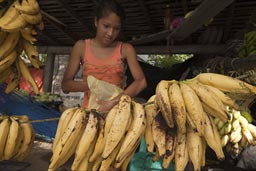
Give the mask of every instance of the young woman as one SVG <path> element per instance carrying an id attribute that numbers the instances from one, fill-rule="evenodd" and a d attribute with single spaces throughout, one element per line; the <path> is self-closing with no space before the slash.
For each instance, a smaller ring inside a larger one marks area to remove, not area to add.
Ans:
<path id="1" fill-rule="evenodd" d="M 87 83 L 87 77 L 91 75 L 99 79 L 115 85 L 123 89 L 123 93 L 133 97 L 139 94 L 147 85 L 144 74 L 137 60 L 135 49 L 131 44 L 122 42 L 116 40 L 123 26 L 123 22 L 125 18 L 124 12 L 119 4 L 113 0 L 101 0 L 98 5 L 94 19 L 94 23 L 96 28 L 96 33 L 95 37 L 91 39 L 81 40 L 77 41 L 73 47 L 67 68 L 62 81 L 62 88 L 63 92 L 84 92 L 84 100 L 83 107 L 87 107 L 89 98 L 89 91 Z M 101 111 L 108 111 L 116 104 L 117 104 L 121 94 L 110 101 L 96 101 L 101 106 L 96 110 Z M 125 87 L 125 63 L 127 63 L 134 79 L 134 81 L 129 85 Z M 81 61 L 83 65 L 83 81 L 75 81 L 74 77 L 80 65 Z"/>

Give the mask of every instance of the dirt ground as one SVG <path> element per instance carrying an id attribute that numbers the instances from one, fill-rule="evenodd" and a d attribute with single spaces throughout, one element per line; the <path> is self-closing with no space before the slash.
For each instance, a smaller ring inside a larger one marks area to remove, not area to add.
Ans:
<path id="1" fill-rule="evenodd" d="M 35 140 L 34 145 L 32 150 L 23 162 L 6 161 L 0 163 L 0 171 L 47 171 L 50 161 L 52 154 L 51 150 L 52 146 L 52 143 L 41 141 L 36 141 Z M 70 159 L 67 163 L 57 170 L 58 171 L 70 171 L 71 163 L 72 160 Z"/>

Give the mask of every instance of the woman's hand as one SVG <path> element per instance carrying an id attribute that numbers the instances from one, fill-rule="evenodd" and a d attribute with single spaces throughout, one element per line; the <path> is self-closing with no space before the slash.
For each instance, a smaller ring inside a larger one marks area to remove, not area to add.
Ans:
<path id="1" fill-rule="evenodd" d="M 121 96 L 122 96 L 123 93 L 120 94 L 116 96 L 116 97 L 111 100 L 105 101 L 107 100 L 99 100 L 95 101 L 101 106 L 97 109 L 97 111 L 102 112 L 107 112 L 111 110 L 109 109 L 111 109 L 117 104 L 118 104 L 119 101 Z"/>
<path id="2" fill-rule="evenodd" d="M 101 106 L 96 110 L 99 112 L 107 112 L 111 110 L 113 106 L 117 104 L 118 103 L 116 99 L 111 100 L 107 101 L 103 100 L 99 100 L 95 101 Z"/>

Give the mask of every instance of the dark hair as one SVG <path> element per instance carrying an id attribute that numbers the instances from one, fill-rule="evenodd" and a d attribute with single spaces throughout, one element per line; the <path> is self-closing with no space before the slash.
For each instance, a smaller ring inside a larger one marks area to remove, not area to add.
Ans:
<path id="1" fill-rule="evenodd" d="M 121 21 L 121 25 L 123 26 L 125 18 L 125 14 L 123 9 L 121 5 L 117 2 L 114 0 L 98 0 L 96 4 L 95 17 L 96 15 L 97 19 L 99 19 L 106 16 L 111 12 L 113 12 L 118 16 L 119 16 Z"/>

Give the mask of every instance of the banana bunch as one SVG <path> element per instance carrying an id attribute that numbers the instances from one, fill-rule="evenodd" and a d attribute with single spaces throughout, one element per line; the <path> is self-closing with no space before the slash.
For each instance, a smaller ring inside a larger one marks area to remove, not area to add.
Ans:
<path id="1" fill-rule="evenodd" d="M 256 31 L 252 31 L 245 33 L 244 40 L 244 41 L 242 45 L 240 48 L 238 48 L 237 52 L 239 57 L 248 57 L 254 55 L 256 55 Z"/>
<path id="2" fill-rule="evenodd" d="M 3 13 L 0 17 L 0 76 L 1 78 L 0 83 L 6 81 L 8 85 L 5 92 L 8 93 L 18 87 L 21 76 L 23 76 L 27 82 L 28 81 L 32 88 L 35 94 L 38 94 L 39 92 L 37 85 L 32 75 L 28 71 L 27 66 L 24 66 L 23 62 L 15 62 L 23 60 L 21 57 L 21 55 L 24 50 L 26 56 L 31 63 L 32 66 L 36 68 L 40 68 L 41 63 L 38 52 L 34 45 L 37 40 L 35 36 L 37 35 L 37 31 L 43 29 L 43 23 L 42 16 L 38 2 L 35 0 L 15 0 Z"/>
<path id="3" fill-rule="evenodd" d="M 28 155 L 31 150 L 33 146 L 35 135 L 35 133 L 27 115 L 17 116 L 11 115 L 13 116 L 1 115 L 0 118 L 0 137 L 1 135 L 0 144 L 0 160 L 10 160 L 23 161 L 27 155 Z"/>
<path id="4" fill-rule="evenodd" d="M 256 126 L 252 124 L 242 115 L 241 116 L 241 111 L 238 111 L 229 107 L 227 107 L 228 108 L 227 110 L 230 114 L 232 119 L 225 123 L 218 119 L 219 118 L 214 118 L 214 122 L 218 129 L 221 139 L 222 147 L 225 147 L 227 152 L 232 152 L 232 154 L 236 155 L 236 156 L 240 154 L 241 150 L 245 148 L 250 145 L 255 145 L 256 143 Z"/>
<path id="5" fill-rule="evenodd" d="M 53 144 L 53 153 L 48 170 L 53 171 L 60 167 L 62 165 L 74 154 L 74 159 L 71 166 L 71 170 L 73 171 L 102 170 L 100 171 L 108 170 L 111 168 L 121 168 L 125 171 L 132 157 L 140 143 L 141 138 L 143 137 L 146 126 L 146 117 L 143 105 L 136 102 L 126 95 L 122 95 L 118 104 L 117 104 L 105 115 L 101 115 L 92 109 L 90 110 L 76 107 L 67 109 L 61 115 Z"/>
<path id="6" fill-rule="evenodd" d="M 184 170 L 189 160 L 193 163 L 194 170 L 199 170 L 204 166 L 206 161 L 205 156 L 206 147 L 208 146 L 215 152 L 216 156 L 219 160 L 224 160 L 225 156 L 223 150 L 223 137 L 219 130 L 219 125 L 215 124 L 217 120 L 225 126 L 222 131 L 234 131 L 235 128 L 240 129 L 239 135 L 243 135 L 250 144 L 254 144 L 255 141 L 253 135 L 255 132 L 255 126 L 245 121 L 243 117 L 239 117 L 239 124 L 243 123 L 243 126 L 230 127 L 229 123 L 233 123 L 234 118 L 238 117 L 231 113 L 228 109 L 235 111 L 239 111 L 239 107 L 235 100 L 233 100 L 227 93 L 250 94 L 256 94 L 256 87 L 237 79 L 224 75 L 213 73 L 201 73 L 189 80 L 180 81 L 172 80 L 161 80 L 158 84 L 154 95 L 149 98 L 144 109 L 146 114 L 146 127 L 144 136 L 147 146 L 147 152 L 156 154 L 153 160 L 157 160 L 161 156 L 163 160 L 162 165 L 164 169 L 168 168 L 171 162 L 175 163 L 176 171 L 180 171 Z M 235 134 L 231 138 L 236 139 Z M 254 131 L 249 131 L 249 124 L 250 129 Z"/>

